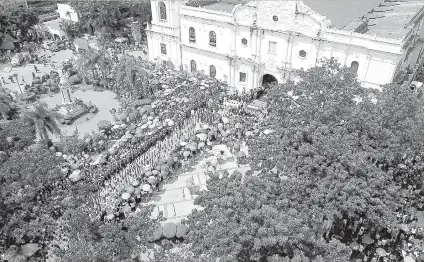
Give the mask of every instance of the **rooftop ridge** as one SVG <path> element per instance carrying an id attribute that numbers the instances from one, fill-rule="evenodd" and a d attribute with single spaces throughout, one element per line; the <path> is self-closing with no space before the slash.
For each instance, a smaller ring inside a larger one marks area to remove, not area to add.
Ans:
<path id="1" fill-rule="evenodd" d="M 354 32 L 353 30 L 351 31 L 344 30 L 331 28 L 326 28 L 325 31 L 330 33 L 341 34 L 347 36 L 354 36 L 365 39 L 383 42 L 385 43 L 396 44 L 402 44 L 404 39 L 405 38 L 396 39 L 388 38 L 375 35 L 365 34 Z"/>

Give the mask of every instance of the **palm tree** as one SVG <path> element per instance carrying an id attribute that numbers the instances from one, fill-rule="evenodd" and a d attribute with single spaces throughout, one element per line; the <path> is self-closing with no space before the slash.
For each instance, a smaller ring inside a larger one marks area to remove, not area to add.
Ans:
<path id="1" fill-rule="evenodd" d="M 11 100 L 9 96 L 9 95 L 4 92 L 0 92 L 0 115 L 2 118 L 7 119 L 8 114 L 10 110 Z"/>
<path id="2" fill-rule="evenodd" d="M 60 134 L 60 128 L 59 130 L 57 119 L 59 118 L 59 114 L 48 109 L 48 107 L 46 103 L 43 102 L 33 106 L 33 108 L 25 111 L 24 114 L 24 119 L 29 121 L 35 125 L 37 134 L 44 143 L 48 144 L 49 138 L 49 132 L 53 134 Z"/>

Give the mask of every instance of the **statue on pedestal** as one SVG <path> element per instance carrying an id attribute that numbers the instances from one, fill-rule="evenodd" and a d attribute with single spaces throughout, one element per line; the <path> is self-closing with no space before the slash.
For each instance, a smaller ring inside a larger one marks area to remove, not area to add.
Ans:
<path id="1" fill-rule="evenodd" d="M 71 104 L 73 101 L 71 95 L 71 86 L 69 82 L 69 72 L 65 72 L 62 72 L 60 78 L 60 88 L 62 95 L 63 99 L 62 100 L 62 104 L 65 105 Z"/>

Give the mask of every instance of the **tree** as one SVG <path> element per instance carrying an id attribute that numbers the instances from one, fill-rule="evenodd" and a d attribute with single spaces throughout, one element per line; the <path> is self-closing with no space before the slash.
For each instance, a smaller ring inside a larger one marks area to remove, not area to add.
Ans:
<path id="1" fill-rule="evenodd" d="M 140 244 L 147 244 L 147 240 L 151 233 L 157 221 L 150 218 L 152 207 L 144 208 L 135 216 L 131 216 L 120 222 L 115 221 L 110 223 L 104 223 L 90 218 L 89 213 L 83 210 L 71 210 L 64 216 L 66 225 L 64 230 L 69 238 L 69 248 L 60 255 L 61 261 L 92 261 L 95 259 L 100 259 L 106 261 L 124 261 L 140 253 Z"/>
<path id="2" fill-rule="evenodd" d="M 56 156 L 49 150 L 42 148 L 35 149 L 12 153 L 9 159 L 0 166 L 0 200 L 0 237 L 1 247 L 6 248 L 12 245 L 19 245 L 34 242 L 41 243 L 47 234 L 52 235 L 55 230 L 52 213 L 57 202 L 43 197 L 43 192 L 52 188 L 63 176 L 60 170 L 60 165 L 63 159 Z"/>
<path id="3" fill-rule="evenodd" d="M 0 126 L 0 151 L 4 151 L 9 153 L 16 151 L 20 151 L 34 143 L 35 135 L 35 128 L 31 125 L 21 119 L 15 119 L 6 122 Z"/>
<path id="4" fill-rule="evenodd" d="M 11 111 L 11 107 L 12 101 L 11 97 L 5 92 L 1 91 L 0 94 L 0 117 L 4 119 L 7 119 L 10 111 Z"/>
<path id="5" fill-rule="evenodd" d="M 25 8 L 20 8 L 13 6 L 0 6 L 1 13 L 0 16 L 0 43 L 2 42 L 6 34 L 8 34 L 21 42 L 31 40 L 29 36 L 28 32 L 32 30 L 34 26 L 39 22 L 38 17 L 34 10 Z"/>
<path id="6" fill-rule="evenodd" d="M 38 135 L 43 142 L 47 144 L 49 137 L 48 132 L 55 134 L 60 134 L 60 129 L 59 129 L 57 120 L 60 116 L 55 112 L 49 110 L 46 103 L 40 103 L 36 105 L 31 109 L 24 112 L 24 118 L 35 125 Z"/>
<path id="7" fill-rule="evenodd" d="M 120 30 L 123 26 L 129 22 L 127 18 L 131 17 L 140 23 L 146 22 L 150 21 L 151 14 L 150 5 L 150 1 L 141 0 L 133 1 L 126 0 L 116 1 L 92 1 L 75 1 L 71 2 L 71 5 L 79 15 L 79 23 L 87 25 L 91 25 L 97 30 L 108 29 L 101 32 L 103 36 L 109 37 L 112 32 Z"/>
<path id="8" fill-rule="evenodd" d="M 193 212 L 188 222 L 190 229 L 189 238 L 198 253 L 206 253 L 214 257 L 226 258 L 230 261 L 261 261 L 270 256 L 294 260 L 298 256 L 305 257 L 306 261 L 348 261 L 346 248 L 357 243 L 363 247 L 360 256 L 372 257 L 379 246 L 378 239 L 384 238 L 395 247 L 392 251 L 396 257 L 400 255 L 401 241 L 395 241 L 392 237 L 399 223 L 395 214 L 423 201 L 423 196 L 412 194 L 408 184 L 423 193 L 423 166 L 420 161 L 423 157 L 423 134 L 423 103 L 410 92 L 394 86 L 385 86 L 382 93 L 361 88 L 350 68 L 342 67 L 334 60 L 326 60 L 316 68 L 295 72 L 303 79 L 297 84 L 290 82 L 282 86 L 272 87 L 267 94 L 271 115 L 260 124 L 261 130 L 270 129 L 271 133 L 248 139 L 249 156 L 245 161 L 255 170 L 261 171 L 258 176 L 246 175 L 243 185 L 239 174 L 221 179 L 213 178 L 207 182 L 208 191 L 202 193 L 194 202 L 203 207 L 203 211 Z M 341 246 L 339 255 L 331 254 L 331 243 Z M 373 239 L 372 243 L 361 243 L 365 234 Z M 414 197 L 419 197 L 419 201 L 413 201 Z M 405 166 L 409 158 L 411 164 Z"/>

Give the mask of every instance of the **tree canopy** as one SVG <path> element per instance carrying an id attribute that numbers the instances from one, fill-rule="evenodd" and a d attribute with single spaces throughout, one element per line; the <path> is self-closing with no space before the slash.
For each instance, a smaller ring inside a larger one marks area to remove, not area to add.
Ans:
<path id="1" fill-rule="evenodd" d="M 114 32 L 130 22 L 129 18 L 140 23 L 146 22 L 150 21 L 151 14 L 150 5 L 150 1 L 142 0 L 133 1 L 127 0 L 113 1 L 109 0 L 105 1 L 97 1 L 92 0 L 88 1 L 72 1 L 71 5 L 79 15 L 79 23 L 87 25 L 91 25 L 97 30 L 106 30 L 102 32 L 104 36 Z"/>
<path id="2" fill-rule="evenodd" d="M 271 108 L 270 116 L 261 123 L 262 128 L 272 130 L 271 134 L 248 139 L 249 156 L 246 160 L 252 169 L 262 171 L 257 176 L 246 175 L 243 184 L 241 175 L 224 176 L 221 180 L 214 175 L 207 183 L 208 190 L 194 201 L 205 210 L 193 213 L 187 222 L 190 228 L 189 237 L 196 251 L 232 261 L 265 261 L 274 257 L 281 261 L 347 261 L 350 256 L 371 256 L 380 246 L 395 256 L 401 256 L 400 243 L 395 240 L 389 245 L 378 244 L 381 237 L 391 239 L 400 231 L 396 213 L 411 208 L 420 210 L 423 194 L 423 102 L 407 89 L 393 85 L 385 86 L 382 92 L 361 88 L 350 68 L 340 67 L 335 60 L 324 60 L 321 66 L 297 72 L 302 80 L 298 83 L 291 82 L 281 86 L 273 86 L 267 95 Z M 373 239 L 372 243 L 363 243 L 364 237 Z M 361 249 L 361 254 L 347 251 Z"/>
<path id="3" fill-rule="evenodd" d="M 39 21 L 38 17 L 36 13 L 33 9 L 23 8 L 12 6 L 0 6 L 0 44 L 2 43 L 7 34 L 17 40 L 22 42 L 31 39 L 28 33 Z"/>

